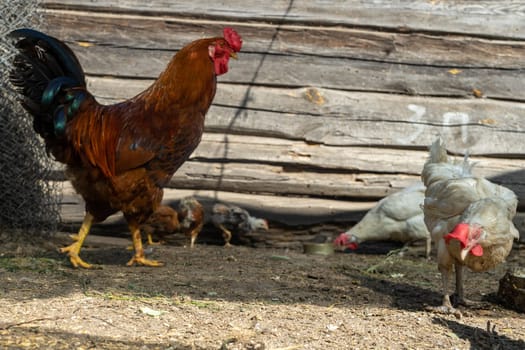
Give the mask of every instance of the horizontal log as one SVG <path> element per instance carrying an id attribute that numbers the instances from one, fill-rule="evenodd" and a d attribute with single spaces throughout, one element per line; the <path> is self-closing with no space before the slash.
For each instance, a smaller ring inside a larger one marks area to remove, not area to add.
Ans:
<path id="1" fill-rule="evenodd" d="M 278 195 L 302 195 L 323 198 L 352 198 L 362 200 L 378 199 L 406 187 L 421 179 L 416 175 L 358 173 L 337 173 L 308 171 L 286 166 L 257 164 L 237 163 L 232 162 L 224 163 L 215 163 L 192 161 L 187 161 L 173 176 L 167 187 L 182 189 L 193 189 L 214 190 L 244 193 L 270 193 Z"/>
<path id="2" fill-rule="evenodd" d="M 425 149 L 440 135 L 446 141 L 449 151 L 456 153 L 468 152 L 473 155 L 490 155 L 523 158 L 525 153 L 523 118 L 525 114 L 525 104 L 484 99 L 461 99 L 431 98 L 373 93 L 350 92 L 316 88 L 285 89 L 227 84 L 219 84 L 214 104 L 206 116 L 206 130 L 215 132 L 238 133 L 304 140 L 310 143 L 330 145 Z M 132 96 L 146 88 L 153 81 L 89 77 L 88 86 L 102 103 L 112 103 Z"/>
<path id="3" fill-rule="evenodd" d="M 225 163 L 203 162 L 189 160 L 175 173 L 167 187 L 176 189 L 211 190 L 244 193 L 257 193 L 264 194 L 271 193 L 284 196 L 293 195 L 311 196 L 321 198 L 353 198 L 359 200 L 375 200 L 397 191 L 421 179 L 419 175 L 389 174 L 359 173 L 351 173 L 343 174 L 339 173 L 308 171 L 286 166 L 229 162 Z M 68 180 L 63 171 L 58 169 L 50 175 L 49 180 L 62 181 Z"/>
<path id="4" fill-rule="evenodd" d="M 283 171 L 296 171 L 304 176 L 290 176 L 298 180 L 299 186 L 306 186 L 330 193 L 325 195 L 337 196 L 337 192 L 345 187 L 345 174 L 347 187 L 339 196 L 371 198 L 377 196 L 382 197 L 406 186 L 418 177 L 428 156 L 429 152 L 393 149 L 380 149 L 364 147 L 344 147 L 313 145 L 297 141 L 244 136 L 207 133 L 190 159 L 249 163 L 247 162 L 268 163 L 284 166 Z M 508 187 L 516 193 L 521 203 L 525 204 L 525 159 L 504 159 L 480 157 L 471 157 L 471 162 L 475 163 L 474 175 L 481 176 Z M 235 178 L 235 171 L 231 169 L 225 170 L 229 165 L 225 164 L 215 168 L 209 167 L 200 176 L 211 177 L 215 174 L 217 183 L 225 182 L 226 173 Z M 271 171 L 268 175 L 260 177 L 268 184 L 273 184 L 272 189 L 276 193 L 287 194 L 278 188 L 283 185 L 271 178 L 278 178 Z M 183 174 L 192 173 L 184 165 L 175 176 L 176 179 Z M 232 179 L 238 188 L 242 188 L 241 181 Z M 397 176 L 397 183 L 388 174 Z M 354 187 L 356 181 L 363 183 Z M 375 177 L 366 173 L 375 173 Z"/>
<path id="5" fill-rule="evenodd" d="M 483 0 L 473 2 L 380 1 L 368 2 L 349 0 L 294 2 L 283 0 L 272 1 L 271 6 L 263 2 L 252 0 L 241 1 L 237 0 L 223 1 L 219 3 L 202 0 L 184 1 L 172 1 L 156 0 L 145 2 L 138 0 L 117 1 L 113 0 L 43 0 L 42 4 L 45 8 L 78 10 L 104 12 L 175 16 L 237 20 L 241 22 L 258 21 L 277 23 L 306 23 L 318 25 L 354 27 L 359 26 L 404 31 L 418 31 L 447 33 L 467 33 L 475 35 L 502 38 L 525 38 L 525 25 L 522 18 L 525 6 L 520 0 L 498 2 Z"/>
<path id="6" fill-rule="evenodd" d="M 350 172 L 344 173 L 323 172 L 303 170 L 298 167 L 274 166 L 259 164 L 235 163 L 205 163 L 193 161 L 188 161 L 176 172 L 168 186 L 173 188 L 184 189 L 198 189 L 228 191 L 243 193 L 272 193 L 278 195 L 303 195 L 321 198 L 332 198 L 360 200 L 379 199 L 398 191 L 420 180 L 420 175 L 395 174 Z M 512 172 L 501 171 L 487 177 L 492 181 L 512 189 L 518 197 L 519 201 L 525 205 L 525 169 Z M 487 168 L 477 164 L 474 171 L 477 176 L 489 172 Z"/>
<path id="7" fill-rule="evenodd" d="M 195 159 L 222 160 L 282 164 L 299 166 L 305 168 L 350 171 L 386 173 L 401 173 L 419 175 L 428 156 L 428 152 L 426 151 L 363 147 L 346 147 L 317 145 L 298 141 L 265 137 L 258 137 L 238 135 L 227 135 L 211 133 L 205 133 L 201 142 L 190 158 Z M 471 157 L 472 161 L 476 163 L 476 170 L 480 176 L 492 177 L 504 173 L 518 171 L 525 168 L 525 159 L 505 159 L 482 157 Z"/>
<path id="8" fill-rule="evenodd" d="M 263 167 L 267 170 L 254 177 L 260 177 L 265 180 L 270 180 L 271 174 L 291 172 L 297 172 L 317 174 L 356 176 L 365 175 L 373 178 L 373 174 L 387 178 L 393 175 L 398 176 L 407 175 L 411 178 L 420 175 L 428 155 L 428 151 L 414 150 L 362 147 L 347 147 L 314 145 L 300 141 L 274 138 L 237 135 L 228 135 L 205 132 L 200 143 L 187 162 L 193 164 L 187 168 L 185 164 L 178 170 L 190 173 L 199 169 L 215 174 L 216 169 L 222 169 L 231 173 L 233 177 L 236 170 L 245 167 L 247 172 Z M 506 183 L 520 183 L 521 172 L 525 172 L 525 159 L 480 157 L 472 155 L 469 159 L 474 165 L 474 175 L 481 176 L 501 181 L 506 178 Z M 55 171 L 61 173 L 65 167 L 61 164 L 55 161 Z M 450 155 L 451 159 L 460 162 L 463 157 Z M 57 178 L 64 179 L 63 175 L 53 175 Z M 389 182 L 390 186 L 399 187 L 392 182 L 384 181 Z M 230 163 L 237 163 L 229 170 Z M 209 169 L 200 168 L 209 166 Z M 356 181 L 368 182 L 363 180 Z"/>
<path id="9" fill-rule="evenodd" d="M 424 151 L 359 147 L 339 147 L 312 145 L 299 141 L 247 136 L 205 133 L 201 143 L 186 163 L 174 175 L 169 186 L 175 188 L 214 190 L 247 193 L 272 193 L 283 196 L 291 195 L 362 200 L 371 199 L 379 199 L 403 188 L 418 180 L 428 153 Z M 516 193 L 521 203 L 525 203 L 525 160 L 478 157 L 472 157 L 471 161 L 475 163 L 474 174 L 488 178 L 497 183 L 507 186 Z M 64 175 L 53 177 L 58 180 L 64 180 Z"/>
<path id="10" fill-rule="evenodd" d="M 511 69 L 525 68 L 525 42 L 516 40 L 494 40 L 458 35 L 433 35 L 426 33 L 407 33 L 336 27 L 332 27 L 247 23 L 234 23 L 236 30 L 245 38 L 242 51 L 272 54 L 304 54 L 333 57 L 370 60 L 417 65 L 443 66 L 449 69 L 453 67 L 469 67 Z M 224 26 L 233 24 L 227 22 L 204 20 L 158 17 L 92 12 L 49 10 L 45 11 L 45 29 L 49 34 L 57 37 L 73 46 L 90 44 L 105 47 L 121 47 L 147 49 L 173 52 L 195 39 L 220 34 Z"/>
<path id="11" fill-rule="evenodd" d="M 471 68 L 452 69 L 447 67 L 439 67 L 342 58 L 336 57 L 315 56 L 310 54 L 289 54 L 279 55 L 260 53 L 243 52 L 239 60 L 230 62 L 230 71 L 219 78 L 220 81 L 256 85 L 291 87 L 315 86 L 332 89 L 418 95 L 461 97 L 472 96 L 474 90 L 480 90 L 484 97 L 508 100 L 525 100 L 525 95 L 518 93 L 525 90 L 525 69 Z M 94 45 L 73 46 L 73 48 L 86 72 L 91 75 L 126 77 L 133 77 L 143 79 L 155 79 L 173 57 L 174 52 L 124 47 L 110 47 Z"/>

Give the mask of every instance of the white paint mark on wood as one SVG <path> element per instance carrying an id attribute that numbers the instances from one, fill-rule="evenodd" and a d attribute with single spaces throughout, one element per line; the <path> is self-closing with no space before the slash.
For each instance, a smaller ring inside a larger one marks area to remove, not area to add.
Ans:
<path id="1" fill-rule="evenodd" d="M 406 137 L 398 138 L 398 141 L 403 144 L 412 143 L 424 130 L 426 126 L 422 123 L 422 118 L 426 112 L 426 107 L 414 104 L 410 104 L 406 107 L 414 113 L 407 119 L 413 123 L 417 123 L 416 130 Z"/>
<path id="2" fill-rule="evenodd" d="M 464 144 L 466 144 L 468 140 L 468 125 L 470 118 L 467 113 L 459 112 L 447 112 L 443 114 L 443 134 L 447 127 L 451 125 L 457 124 L 461 124 L 461 139 Z"/>

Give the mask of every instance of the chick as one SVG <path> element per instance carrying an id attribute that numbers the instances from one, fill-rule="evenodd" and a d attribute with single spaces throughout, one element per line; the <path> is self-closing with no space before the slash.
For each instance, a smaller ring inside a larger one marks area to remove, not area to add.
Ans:
<path id="1" fill-rule="evenodd" d="M 242 235 L 250 233 L 257 230 L 268 230 L 268 222 L 264 219 L 252 217 L 246 210 L 234 205 L 228 205 L 217 203 L 212 207 L 212 216 L 211 220 L 215 227 L 219 228 L 222 232 L 226 247 L 230 246 L 230 241 L 232 237 L 232 233 L 234 233 Z"/>
<path id="2" fill-rule="evenodd" d="M 200 202 L 199 202 L 193 197 L 186 197 L 180 200 L 178 211 L 178 216 L 180 223 L 180 231 L 190 237 L 190 248 L 193 248 L 196 239 L 203 227 L 204 221 L 204 210 Z"/>

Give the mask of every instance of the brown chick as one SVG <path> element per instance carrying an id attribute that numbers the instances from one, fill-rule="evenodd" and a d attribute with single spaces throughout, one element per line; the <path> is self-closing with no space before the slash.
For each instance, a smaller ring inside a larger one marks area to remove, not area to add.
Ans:
<path id="1" fill-rule="evenodd" d="M 186 235 L 190 237 L 190 248 L 193 248 L 196 239 L 203 227 L 204 223 L 204 210 L 201 204 L 193 197 L 186 197 L 181 199 L 178 209 L 178 213 L 180 222 L 180 230 Z"/>
<path id="2" fill-rule="evenodd" d="M 172 234 L 179 231 L 180 227 L 178 217 L 178 213 L 174 209 L 169 206 L 161 205 L 157 209 L 149 218 L 146 223 L 141 226 L 142 231 L 147 235 L 147 240 L 149 245 L 159 245 L 164 243 L 162 239 L 165 235 Z M 161 240 L 157 242 L 153 242 L 153 235 L 158 236 Z"/>

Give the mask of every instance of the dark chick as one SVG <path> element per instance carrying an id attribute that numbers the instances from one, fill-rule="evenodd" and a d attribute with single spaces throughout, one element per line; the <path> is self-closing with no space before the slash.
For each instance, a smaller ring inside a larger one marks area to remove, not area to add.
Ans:
<path id="1" fill-rule="evenodd" d="M 9 78 L 21 96 L 21 103 L 34 118 L 34 129 L 44 139 L 48 153 L 67 166 L 67 174 L 75 189 L 86 201 L 86 214 L 75 242 L 60 250 L 68 255 L 73 266 L 88 268 L 92 267 L 79 257 L 80 250 L 92 224 L 106 219 L 110 215 L 121 210 L 126 220 L 132 237 L 135 254 L 127 265 L 162 266 L 160 262 L 147 259 L 142 246 L 140 228 L 158 207 L 163 196 L 163 189 L 177 169 L 183 164 L 199 143 L 203 132 L 205 116 L 215 95 L 218 76 L 227 72 L 229 59 L 236 56 L 242 45 L 241 37 L 231 28 L 225 28 L 223 36 L 197 40 L 180 49 L 154 83 L 142 93 L 124 102 L 107 106 L 99 104 L 87 89 L 83 70 L 73 52 L 59 40 L 29 28 L 17 30 L 9 34 L 18 40 L 16 44 L 19 52 L 15 57 Z"/>
<path id="2" fill-rule="evenodd" d="M 217 203 L 212 207 L 212 218 L 211 218 L 213 225 L 221 230 L 225 242 L 225 246 L 230 246 L 230 242 L 233 233 L 244 235 L 259 230 L 268 230 L 268 224 L 266 220 L 250 216 L 250 214 L 246 210 L 234 205 L 228 205 Z"/>

